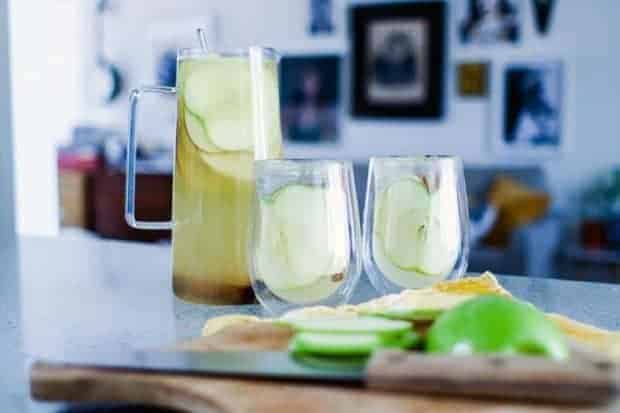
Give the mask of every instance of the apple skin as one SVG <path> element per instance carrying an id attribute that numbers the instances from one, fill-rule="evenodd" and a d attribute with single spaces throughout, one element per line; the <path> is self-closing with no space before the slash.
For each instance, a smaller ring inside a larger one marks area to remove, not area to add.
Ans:
<path id="1" fill-rule="evenodd" d="M 471 299 L 444 313 L 437 319 L 427 333 L 426 342 L 427 351 L 434 353 L 445 353 L 459 355 L 482 353 L 520 354 L 531 356 L 542 356 L 557 360 L 565 360 L 570 355 L 563 335 L 545 315 L 530 304 L 498 296 L 488 295 Z"/>

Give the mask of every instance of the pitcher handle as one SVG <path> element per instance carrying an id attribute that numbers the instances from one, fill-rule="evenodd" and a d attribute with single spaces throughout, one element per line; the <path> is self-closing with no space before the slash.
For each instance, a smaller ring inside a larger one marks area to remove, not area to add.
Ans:
<path id="1" fill-rule="evenodd" d="M 126 177 L 125 200 L 125 219 L 129 226 L 137 229 L 154 230 L 167 230 L 172 229 L 173 224 L 172 220 L 168 221 L 141 221 L 136 219 L 135 212 L 136 168 L 136 153 L 137 149 L 136 134 L 136 123 L 138 103 L 141 95 L 150 93 L 157 94 L 172 95 L 176 94 L 176 89 L 172 87 L 156 86 L 145 86 L 137 89 L 133 89 L 130 94 L 129 126 L 128 141 L 126 159 Z"/>

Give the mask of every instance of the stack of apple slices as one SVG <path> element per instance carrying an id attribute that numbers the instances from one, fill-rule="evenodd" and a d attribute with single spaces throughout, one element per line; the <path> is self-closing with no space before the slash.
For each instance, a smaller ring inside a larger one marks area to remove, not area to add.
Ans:
<path id="1" fill-rule="evenodd" d="M 362 317 L 350 319 L 330 319 L 297 321 L 285 323 L 297 333 L 290 343 L 290 350 L 294 353 L 321 356 L 367 356 L 379 348 L 394 348 L 407 349 L 416 346 L 419 342 L 419 337 L 412 329 L 412 324 L 408 322 L 371 317 Z"/>

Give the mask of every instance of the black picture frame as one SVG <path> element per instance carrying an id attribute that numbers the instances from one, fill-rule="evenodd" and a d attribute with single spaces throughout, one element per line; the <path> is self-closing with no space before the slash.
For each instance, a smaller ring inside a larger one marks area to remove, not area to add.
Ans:
<path id="1" fill-rule="evenodd" d="M 414 2 L 388 4 L 369 4 L 353 6 L 350 10 L 350 20 L 352 49 L 351 108 L 352 117 L 369 118 L 432 119 L 440 119 L 444 116 L 446 29 L 446 4 L 442 1 Z M 409 100 L 403 99 L 389 102 L 384 98 L 380 103 L 369 98 L 371 69 L 368 58 L 372 52 L 369 43 L 369 32 L 372 25 L 377 23 L 382 24 L 393 22 L 407 23 L 407 19 L 413 22 L 423 22 L 426 34 L 425 57 L 424 61 L 426 76 L 423 87 L 425 92 L 423 97 Z"/>

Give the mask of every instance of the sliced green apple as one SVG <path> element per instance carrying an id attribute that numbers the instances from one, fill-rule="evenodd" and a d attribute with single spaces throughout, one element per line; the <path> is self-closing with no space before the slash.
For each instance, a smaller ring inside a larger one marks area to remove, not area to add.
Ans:
<path id="1" fill-rule="evenodd" d="M 203 151 L 208 152 L 221 152 L 221 149 L 215 146 L 211 141 L 206 133 L 203 122 L 198 117 L 188 110 L 184 110 L 184 118 L 186 130 L 192 142 Z"/>
<path id="2" fill-rule="evenodd" d="M 262 143 L 259 149 L 259 159 L 270 157 L 274 147 L 281 139 L 279 116 L 279 103 L 277 75 L 274 62 L 265 62 L 264 69 L 260 73 L 262 77 L 256 81 L 260 82 L 257 88 L 253 88 L 249 62 L 246 58 L 210 57 L 191 69 L 183 86 L 183 95 L 187 109 L 201 121 L 212 144 L 224 151 L 253 151 L 255 139 Z M 254 114 L 254 97 L 258 98 L 262 109 L 261 113 Z M 263 119 L 262 123 L 254 124 L 254 115 Z M 261 131 L 255 131 L 255 126 L 261 126 Z"/>
<path id="3" fill-rule="evenodd" d="M 274 294 L 293 302 L 311 302 L 326 298 L 334 292 L 344 281 L 346 265 L 349 253 L 347 240 L 346 225 L 335 211 L 343 211 L 337 203 L 341 201 L 326 188 L 294 184 L 283 187 L 268 199 L 259 199 L 260 228 L 255 263 L 259 276 Z"/>
<path id="4" fill-rule="evenodd" d="M 462 236 L 459 221 L 459 215 L 456 185 L 446 172 L 443 176 L 443 184 L 431 197 L 430 213 L 426 230 L 426 242 L 421 245 L 418 254 L 418 266 L 422 272 L 433 275 L 448 274 L 453 267 L 458 257 Z"/>
<path id="5" fill-rule="evenodd" d="M 214 172 L 242 181 L 251 181 L 253 178 L 253 154 L 250 152 L 230 152 L 208 153 L 200 153 L 202 159 Z"/>
<path id="6" fill-rule="evenodd" d="M 207 62 L 202 68 L 191 73 L 185 83 L 184 92 L 185 102 L 189 110 L 202 121 L 210 138 L 214 145 L 226 151 L 252 150 L 253 144 L 253 138 L 251 132 L 251 109 L 249 100 L 250 86 L 247 71 L 247 66 L 240 62 L 234 66 L 223 60 L 219 62 Z M 231 71 L 224 72 L 220 66 L 227 66 Z"/>
<path id="7" fill-rule="evenodd" d="M 421 180 L 415 177 L 398 180 L 390 185 L 379 197 L 377 220 L 377 229 L 383 240 L 385 251 L 393 263 L 402 268 L 412 268 L 418 265 L 418 254 L 415 253 L 421 243 L 425 241 L 425 228 L 430 210 L 430 194 Z"/>
<path id="8" fill-rule="evenodd" d="M 377 317 L 360 317 L 356 318 L 351 318 L 339 319 L 335 318 L 329 319 L 295 320 L 284 323 L 298 332 L 334 334 L 374 334 L 385 337 L 390 338 L 400 337 L 404 334 L 412 329 L 412 323 L 400 320 L 393 320 Z"/>
<path id="9" fill-rule="evenodd" d="M 388 279 L 400 286 L 412 288 L 424 286 L 448 275 L 456 259 L 460 235 L 456 197 L 452 198 L 447 193 L 451 191 L 455 192 L 455 188 L 448 185 L 431 191 L 421 178 L 415 176 L 403 178 L 393 183 L 378 195 L 373 246 L 373 256 L 379 268 Z M 436 279 L 419 280 L 419 277 L 431 277 Z"/>
<path id="10" fill-rule="evenodd" d="M 445 279 L 446 274 L 434 275 L 429 275 L 415 268 L 404 269 L 395 265 L 385 253 L 382 241 L 375 235 L 375 239 L 373 243 L 373 257 L 376 264 L 379 269 L 386 278 L 397 285 L 406 288 L 423 288 Z"/>

